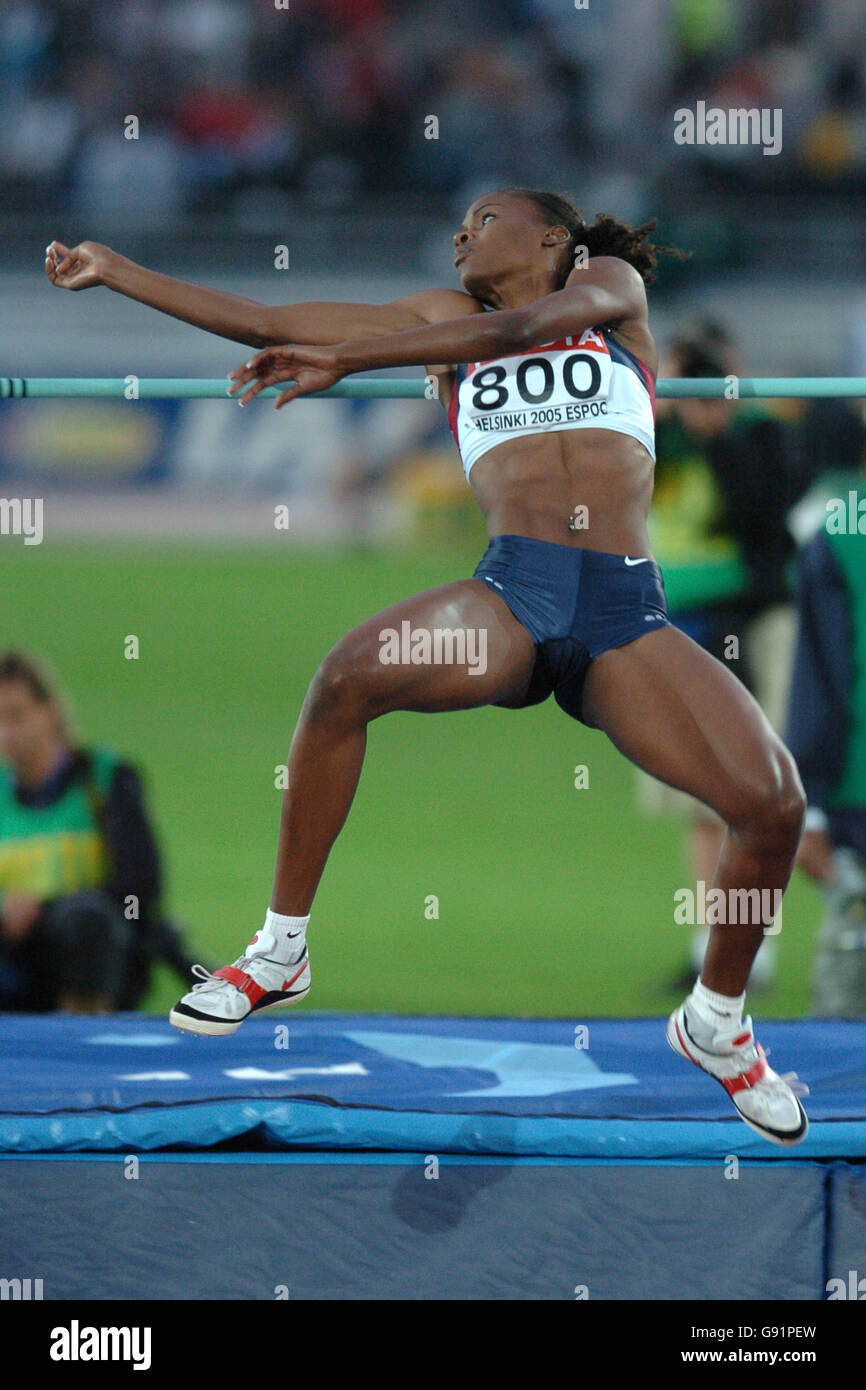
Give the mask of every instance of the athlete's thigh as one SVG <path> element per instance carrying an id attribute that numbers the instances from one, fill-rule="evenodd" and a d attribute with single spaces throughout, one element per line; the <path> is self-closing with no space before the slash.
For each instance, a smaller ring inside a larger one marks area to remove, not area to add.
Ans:
<path id="1" fill-rule="evenodd" d="M 529 631 L 515 618 L 505 602 L 480 580 L 466 579 L 449 583 L 405 599 L 375 614 L 343 637 L 324 661 L 321 670 L 325 678 L 342 675 L 351 689 L 369 705 L 372 717 L 387 710 L 404 709 L 431 712 L 505 702 L 520 703 L 528 687 L 535 664 L 535 645 Z"/>
<path id="2" fill-rule="evenodd" d="M 793 761 L 751 694 L 723 664 L 673 626 L 667 626 L 622 647 L 603 653 L 590 666 L 584 691 L 584 717 L 608 734 L 613 743 L 631 760 L 653 776 L 700 799 L 726 819 L 735 819 L 745 800 L 791 785 Z"/>

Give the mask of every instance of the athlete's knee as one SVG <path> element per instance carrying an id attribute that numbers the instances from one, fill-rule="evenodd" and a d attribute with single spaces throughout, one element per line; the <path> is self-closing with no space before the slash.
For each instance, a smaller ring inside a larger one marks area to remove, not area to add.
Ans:
<path id="1" fill-rule="evenodd" d="M 327 719 L 347 712 L 352 699 L 352 687 L 348 665 L 332 653 L 321 663 L 308 689 L 305 704 L 307 715 L 318 720 Z"/>
<path id="2" fill-rule="evenodd" d="M 742 780 L 732 813 L 727 819 L 736 828 L 796 846 L 799 840 L 806 808 L 806 799 L 795 761 L 786 748 L 779 742 L 768 748 L 758 765 L 750 768 L 748 775 Z"/>
<path id="3" fill-rule="evenodd" d="M 351 648 L 340 643 L 322 661 L 308 689 L 305 705 L 307 714 L 317 720 L 343 720 L 367 716 L 371 702 L 370 682 L 366 664 Z"/>

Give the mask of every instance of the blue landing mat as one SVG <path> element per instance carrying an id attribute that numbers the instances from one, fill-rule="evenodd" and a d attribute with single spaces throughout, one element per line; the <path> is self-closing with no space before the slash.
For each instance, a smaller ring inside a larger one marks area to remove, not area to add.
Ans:
<path id="1" fill-rule="evenodd" d="M 18 1152 L 154 1150 L 174 1146 L 200 1149 L 245 1135 L 275 1147 L 642 1159 L 791 1156 L 791 1151 L 768 1144 L 739 1121 L 721 1087 L 668 1049 L 662 1020 L 514 1020 L 421 1018 L 281 1011 L 249 1022 L 230 1038 L 205 1040 L 180 1033 L 160 1018 L 138 1015 L 95 1017 L 0 1016 L 0 1151 Z M 798 1159 L 866 1157 L 866 1022 L 804 1021 L 763 1024 L 757 1031 L 777 1071 L 795 1070 L 809 1085 L 810 1136 L 793 1151 Z"/>
<path id="2" fill-rule="evenodd" d="M 856 1214 L 864 1186 L 860 1165 L 752 1161 L 741 1165 L 737 1181 L 727 1181 L 723 1163 L 650 1164 L 444 1156 L 435 1173 L 423 1154 L 195 1154 L 2 1156 L 0 1166 L 3 1274 L 40 1283 L 36 1296 L 49 1300 L 81 1299 L 400 1300 L 472 1299 L 719 1300 L 818 1300 L 827 1296 L 827 1279 L 864 1269 L 864 1224 Z M 835 1261 L 826 1223 L 831 1203 L 845 1237 Z"/>

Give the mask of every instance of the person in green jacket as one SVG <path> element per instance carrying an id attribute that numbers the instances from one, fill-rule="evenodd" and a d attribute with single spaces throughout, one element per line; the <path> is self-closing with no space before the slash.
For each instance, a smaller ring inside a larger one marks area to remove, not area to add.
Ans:
<path id="1" fill-rule="evenodd" d="M 866 1013 L 866 492 L 862 473 L 827 475 L 816 484 L 815 496 L 824 495 L 818 528 L 804 542 L 798 557 L 797 605 L 799 624 L 786 737 L 796 760 L 809 801 L 797 862 L 821 889 L 825 909 L 813 967 L 811 1013 L 823 1017 L 863 1017 Z"/>
<path id="2" fill-rule="evenodd" d="M 795 461 L 794 435 L 759 402 L 731 399 L 683 399 L 658 403 L 656 485 L 648 524 L 654 552 L 663 570 L 670 619 L 743 681 L 778 731 L 783 723 L 796 626 L 791 596 L 791 574 L 795 546 L 786 524 L 786 514 L 804 488 Z M 670 812 L 688 818 L 690 860 L 696 880 L 712 884 L 726 829 L 711 808 L 640 773 L 639 797 L 642 808 L 654 814 Z M 682 333 L 671 346 L 666 370 L 674 377 L 736 379 L 741 372 L 737 345 L 722 326 L 707 322 Z M 773 978 L 775 941 L 769 933 L 755 958 L 750 981 L 752 989 L 769 986 Z M 689 944 L 690 964 L 674 983 L 683 987 L 701 967 L 709 930 L 698 925 Z"/>
<path id="3" fill-rule="evenodd" d="M 18 652 L 0 653 L 0 1010 L 35 1012 L 97 1012 L 134 1007 L 147 985 L 148 933 L 158 921 L 160 858 L 144 805 L 139 776 L 131 766 L 106 747 L 87 749 L 76 746 L 60 699 L 38 663 Z"/>

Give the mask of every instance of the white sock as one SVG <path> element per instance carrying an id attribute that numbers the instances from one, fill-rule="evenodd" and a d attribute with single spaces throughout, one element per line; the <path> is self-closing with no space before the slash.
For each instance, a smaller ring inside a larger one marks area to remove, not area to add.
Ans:
<path id="1" fill-rule="evenodd" d="M 714 992 L 705 987 L 699 977 L 687 1001 L 690 1006 L 690 1015 L 694 1014 L 715 1033 L 740 1023 L 745 1000 L 745 993 L 735 997 L 726 996 Z"/>
<path id="2" fill-rule="evenodd" d="M 302 954 L 305 944 L 305 932 L 310 916 L 297 917 L 278 914 L 268 908 L 264 924 L 245 951 L 246 956 L 263 955 L 286 964 L 292 963 Z"/>

